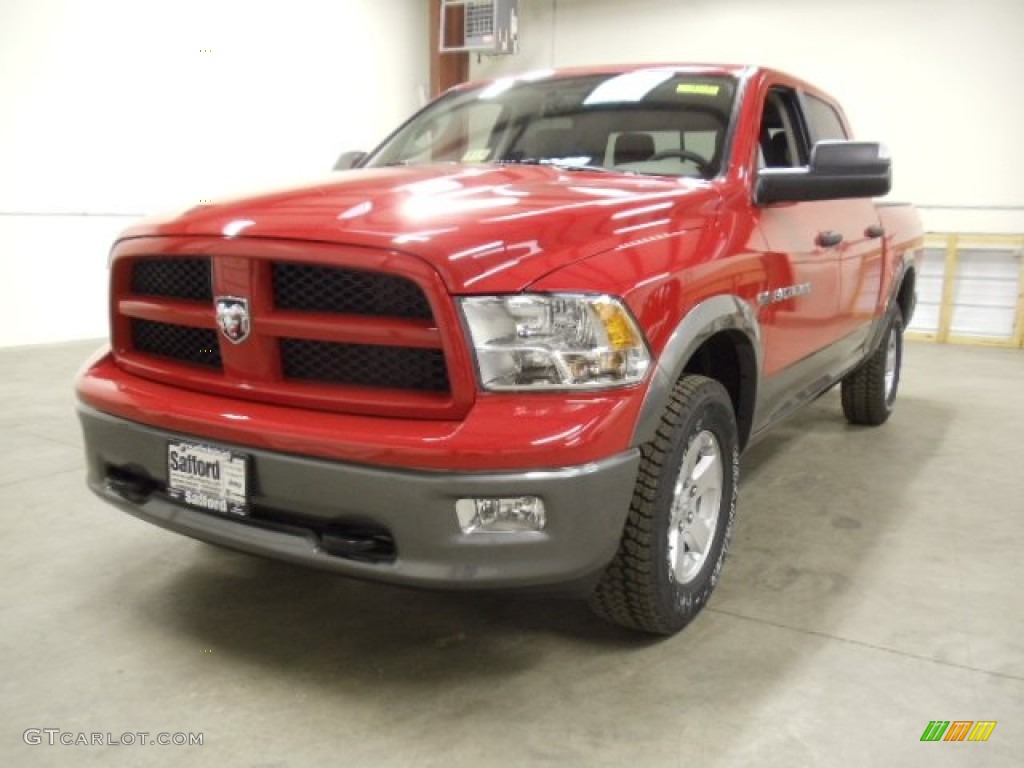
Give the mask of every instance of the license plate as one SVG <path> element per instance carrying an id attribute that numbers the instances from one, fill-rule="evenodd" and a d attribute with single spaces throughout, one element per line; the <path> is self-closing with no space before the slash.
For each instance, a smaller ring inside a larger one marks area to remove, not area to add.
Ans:
<path id="1" fill-rule="evenodd" d="M 180 441 L 168 443 L 168 482 L 167 491 L 169 496 L 188 505 L 205 510 L 228 514 L 243 515 L 248 514 L 247 479 L 247 456 L 207 445 Z"/>

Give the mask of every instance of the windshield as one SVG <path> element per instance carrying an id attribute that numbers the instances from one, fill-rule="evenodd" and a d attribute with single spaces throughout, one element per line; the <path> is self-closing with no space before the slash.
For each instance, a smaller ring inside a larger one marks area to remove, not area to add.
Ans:
<path id="1" fill-rule="evenodd" d="M 363 167 L 441 163 L 475 164 L 494 163 L 550 164 L 569 169 L 604 170 L 656 175 L 712 178 L 723 168 L 725 143 L 736 90 L 734 77 L 694 74 L 659 68 L 612 75 L 502 79 L 477 89 L 452 93 L 431 105 L 404 126 L 370 157 Z"/>

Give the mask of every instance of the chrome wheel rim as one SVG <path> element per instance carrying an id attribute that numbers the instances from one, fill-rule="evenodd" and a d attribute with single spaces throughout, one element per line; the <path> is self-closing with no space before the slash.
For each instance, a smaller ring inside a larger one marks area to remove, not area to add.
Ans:
<path id="1" fill-rule="evenodd" d="M 885 365 L 885 396 L 887 402 L 891 400 L 894 393 L 896 382 L 898 350 L 899 336 L 896 327 L 890 330 L 887 346 Z"/>
<path id="2" fill-rule="evenodd" d="M 675 582 L 684 585 L 696 578 L 707 560 L 717 529 L 724 474 L 721 448 L 717 439 L 712 432 L 705 430 L 698 433 L 687 445 L 674 490 L 668 533 L 668 565 Z"/>

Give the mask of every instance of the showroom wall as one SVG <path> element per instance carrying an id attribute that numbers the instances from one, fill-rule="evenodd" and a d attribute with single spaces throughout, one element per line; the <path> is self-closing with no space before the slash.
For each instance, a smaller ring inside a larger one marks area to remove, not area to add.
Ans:
<path id="1" fill-rule="evenodd" d="M 0 347 L 106 335 L 106 262 L 109 243 L 122 227 L 146 213 L 189 206 L 198 200 L 329 171 L 339 151 L 368 147 L 424 100 L 428 85 L 427 2 L 423 0 L 292 0 L 286 3 L 257 3 L 241 0 L 0 0 Z"/>
<path id="2" fill-rule="evenodd" d="M 885 140 L 894 155 L 895 185 L 893 197 L 914 201 L 921 207 L 928 230 L 1024 233 L 1024 105 L 1019 82 L 1024 73 L 1024 0 L 638 0 L 521 0 L 520 55 L 473 60 L 473 77 L 487 77 L 539 68 L 630 61 L 717 61 L 764 64 L 789 71 L 823 87 L 841 99 L 858 137 Z"/>

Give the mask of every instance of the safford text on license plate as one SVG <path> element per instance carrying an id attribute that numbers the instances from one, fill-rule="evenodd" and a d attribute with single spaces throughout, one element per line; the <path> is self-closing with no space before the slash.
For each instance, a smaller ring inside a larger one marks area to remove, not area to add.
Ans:
<path id="1" fill-rule="evenodd" d="M 246 456 L 212 446 L 179 441 L 168 444 L 168 495 L 184 503 L 201 509 L 229 514 L 244 515 L 248 513 L 247 482 L 247 460 Z"/>

